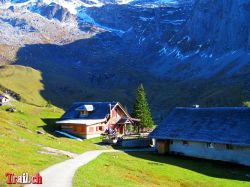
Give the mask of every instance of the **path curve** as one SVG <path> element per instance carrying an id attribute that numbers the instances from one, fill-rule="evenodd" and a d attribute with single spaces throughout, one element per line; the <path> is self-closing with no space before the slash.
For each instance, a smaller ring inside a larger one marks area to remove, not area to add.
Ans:
<path id="1" fill-rule="evenodd" d="M 35 185 L 33 184 L 25 185 L 25 187 L 72 187 L 72 182 L 74 175 L 78 168 L 86 164 L 95 159 L 101 154 L 107 152 L 126 152 L 151 151 L 151 149 L 133 149 L 129 150 L 102 150 L 88 151 L 72 159 L 53 165 L 39 173 L 42 177 L 43 183 L 42 185 Z"/>

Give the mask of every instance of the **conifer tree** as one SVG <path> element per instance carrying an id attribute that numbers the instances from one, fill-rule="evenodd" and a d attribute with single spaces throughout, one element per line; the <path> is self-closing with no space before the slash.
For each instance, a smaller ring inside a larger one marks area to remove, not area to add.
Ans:
<path id="1" fill-rule="evenodd" d="M 135 103 L 133 109 L 133 114 L 132 112 L 133 117 L 140 119 L 139 126 L 142 130 L 145 128 L 151 128 L 155 125 L 152 118 L 148 103 L 146 97 L 146 96 L 143 85 L 142 84 L 138 87 Z"/>

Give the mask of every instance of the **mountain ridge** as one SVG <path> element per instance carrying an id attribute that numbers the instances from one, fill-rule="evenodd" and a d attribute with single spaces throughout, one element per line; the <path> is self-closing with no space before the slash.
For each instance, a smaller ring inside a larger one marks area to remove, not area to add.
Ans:
<path id="1" fill-rule="evenodd" d="M 58 6 L 49 1 L 38 5 L 36 1 L 29 1 L 18 3 L 16 7 L 7 9 L 0 9 L 0 27 L 9 32 L 0 32 L 2 46 L 7 44 L 16 48 L 16 55 L 11 59 L 9 54 L 8 59 L 15 64 L 29 66 L 42 72 L 45 90 L 41 93 L 47 100 L 51 100 L 56 106 L 67 107 L 72 101 L 79 100 L 120 100 L 131 106 L 133 100 L 135 88 L 141 83 L 145 84 L 153 111 L 155 116 L 159 107 L 163 114 L 175 106 L 189 106 L 196 103 L 206 106 L 227 106 L 240 105 L 245 101 L 249 100 L 249 71 L 250 55 L 248 47 L 249 43 L 249 25 L 246 24 L 249 19 L 249 3 L 245 0 L 238 0 L 231 4 L 231 0 L 215 1 L 210 5 L 208 0 L 190 1 L 133 1 L 126 3 L 111 1 L 96 1 L 92 4 L 107 3 L 98 7 L 93 5 L 83 6 L 79 1 L 70 1 L 74 6 L 65 10 L 62 5 Z M 39 10 L 28 8 L 33 7 L 42 7 L 46 9 L 42 14 Z M 227 93 L 230 89 L 235 94 L 231 95 Z M 226 13 L 233 10 L 238 10 L 231 14 Z M 235 15 L 241 15 L 236 21 Z M 236 34 L 242 29 L 242 35 Z"/>

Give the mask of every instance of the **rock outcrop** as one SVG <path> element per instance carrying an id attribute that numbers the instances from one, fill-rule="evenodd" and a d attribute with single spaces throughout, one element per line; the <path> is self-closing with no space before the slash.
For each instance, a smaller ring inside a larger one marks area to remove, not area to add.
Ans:
<path id="1" fill-rule="evenodd" d="M 190 18 L 186 23 L 182 31 L 175 37 L 173 45 L 177 44 L 184 52 L 200 48 L 204 50 L 208 50 L 214 53 L 225 53 L 229 51 L 237 50 L 239 49 L 250 50 L 250 3 L 248 0 L 198 0 L 195 5 L 193 12 Z"/>

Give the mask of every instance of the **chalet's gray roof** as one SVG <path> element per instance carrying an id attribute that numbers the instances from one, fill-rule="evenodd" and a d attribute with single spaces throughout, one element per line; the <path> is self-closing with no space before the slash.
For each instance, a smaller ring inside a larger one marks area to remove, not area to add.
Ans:
<path id="1" fill-rule="evenodd" d="M 84 118 L 85 119 L 104 119 L 110 112 L 110 103 L 112 108 L 113 107 L 118 103 L 116 102 L 76 102 L 69 108 L 61 118 L 64 119 L 75 119 L 79 118 L 80 111 L 75 109 L 85 105 L 93 105 L 94 109 L 89 115 Z"/>
<path id="2" fill-rule="evenodd" d="M 150 137 L 158 139 L 171 139 L 182 140 L 197 141 L 208 142 L 221 143 L 243 145 L 250 145 L 250 108 L 240 107 L 217 107 L 213 108 L 177 108 L 159 125 L 156 128 L 150 135 Z"/>

